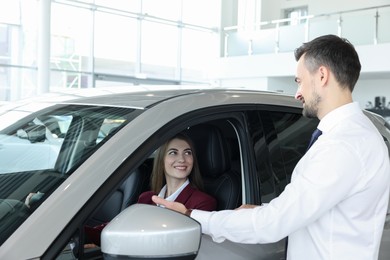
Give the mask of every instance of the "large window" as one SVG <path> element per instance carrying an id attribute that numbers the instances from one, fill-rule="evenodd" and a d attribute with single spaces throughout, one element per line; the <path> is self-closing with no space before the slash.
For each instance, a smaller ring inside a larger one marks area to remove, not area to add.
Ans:
<path id="1" fill-rule="evenodd" d="M 177 62 L 178 52 L 178 28 L 176 27 L 154 22 L 144 21 L 142 24 L 142 34 L 141 57 L 142 66 L 141 71 L 145 77 L 155 77 L 163 71 L 163 75 L 160 76 L 175 79 L 175 70 Z"/>
<path id="2" fill-rule="evenodd" d="M 136 59 L 137 43 L 137 20 L 128 17 L 115 15 L 102 12 L 96 12 L 95 16 L 94 37 L 94 60 L 95 72 L 109 74 L 116 74 L 130 76 L 134 75 Z"/>
<path id="3" fill-rule="evenodd" d="M 163 83 L 168 84 L 208 83 L 206 64 L 210 64 L 210 60 L 219 57 L 219 35 L 221 0 L 178 0 L 160 1 L 144 0 L 77 0 L 28 1 L 16 0 L 2 0 L 3 4 L 0 13 L 0 101 L 9 101 L 32 96 L 48 89 L 51 91 L 63 88 L 85 88 L 111 85 L 126 84 L 130 85 Z M 38 86 L 38 82 L 44 82 L 41 71 L 50 69 L 49 86 Z M 50 54 L 49 68 L 42 68 L 40 60 L 44 51 Z M 43 16 L 50 25 L 47 37 L 42 35 L 43 27 L 38 25 Z M 41 37 L 50 39 L 50 48 L 42 48 Z"/>
<path id="4" fill-rule="evenodd" d="M 284 18 L 286 18 L 293 19 L 287 23 L 289 24 L 287 25 L 295 25 L 304 23 L 307 21 L 304 19 L 299 19 L 308 15 L 308 10 L 307 6 L 303 6 L 305 7 L 298 7 L 286 9 L 284 12 L 285 13 Z"/>
<path id="5" fill-rule="evenodd" d="M 35 93 L 34 89 L 36 85 L 36 67 L 36 60 L 37 54 L 36 50 L 37 44 L 37 7 L 35 1 L 25 1 L 3 0 L 0 10 L 0 101 L 18 99 L 23 98 Z"/>

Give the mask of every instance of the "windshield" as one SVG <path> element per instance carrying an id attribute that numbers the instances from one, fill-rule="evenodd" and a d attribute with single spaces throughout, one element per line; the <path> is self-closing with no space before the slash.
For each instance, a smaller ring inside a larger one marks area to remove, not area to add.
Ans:
<path id="1" fill-rule="evenodd" d="M 62 105 L 49 106 L 34 106 L 41 109 L 37 112 L 22 106 L 15 108 L 5 113 L 0 113 L 0 244 L 2 244 L 27 217 L 84 161 L 120 129 L 135 117 L 140 114 L 140 110 L 125 108 L 78 105 Z"/>

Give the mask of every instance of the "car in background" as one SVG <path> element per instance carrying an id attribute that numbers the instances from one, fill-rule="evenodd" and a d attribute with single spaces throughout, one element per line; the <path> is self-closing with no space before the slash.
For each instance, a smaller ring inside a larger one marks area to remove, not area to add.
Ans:
<path id="1" fill-rule="evenodd" d="M 121 257 L 171 259 L 182 257 L 186 259 L 285 259 L 285 241 L 261 245 L 250 245 L 230 242 L 214 243 L 208 235 L 201 235 L 201 230 L 197 222 L 181 214 L 158 207 L 136 204 L 139 194 L 148 189 L 155 150 L 176 133 L 184 131 L 193 139 L 205 185 L 205 191 L 218 200 L 218 210 L 233 209 L 245 203 L 252 204 L 266 203 L 279 195 L 290 181 L 293 169 L 306 150 L 312 132 L 316 127 L 319 121 L 303 117 L 301 104 L 291 96 L 275 93 L 241 89 L 217 89 L 188 86 L 184 88 L 157 86 L 135 91 L 130 87 L 108 91 L 96 90 L 85 90 L 70 94 L 51 94 L 31 100 L 25 100 L 0 107 L 0 259 L 120 259 Z M 110 222 L 108 230 L 104 229 L 102 237 L 102 247 L 87 247 L 88 240 L 84 227 L 97 225 Z M 381 116 L 365 111 L 382 135 L 387 144 L 390 137 L 389 125 Z M 389 231 L 385 229 L 379 259 L 390 259 L 390 254 L 386 249 L 390 247 Z"/>

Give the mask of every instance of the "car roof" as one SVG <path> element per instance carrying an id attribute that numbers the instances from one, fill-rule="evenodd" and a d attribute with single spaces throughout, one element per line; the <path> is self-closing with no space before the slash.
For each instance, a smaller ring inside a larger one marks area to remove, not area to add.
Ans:
<path id="1" fill-rule="evenodd" d="M 85 97 L 67 101 L 64 103 L 80 104 L 97 105 L 104 106 L 127 107 L 137 108 L 141 109 L 145 109 L 163 101 L 176 97 L 184 95 L 189 95 L 201 92 L 197 89 L 188 89 L 184 90 L 180 89 L 175 90 L 152 90 L 132 91 L 117 93 L 112 93 L 104 95 L 100 95 L 91 97 Z"/>
<path id="2" fill-rule="evenodd" d="M 152 107 L 159 103 L 181 97 L 185 100 L 198 101 L 202 100 L 201 95 L 212 95 L 216 97 L 220 97 L 229 93 L 229 96 L 236 94 L 243 98 L 233 101 L 226 97 L 226 104 L 232 103 L 262 103 L 301 107 L 301 103 L 294 100 L 293 96 L 277 92 L 264 91 L 242 88 L 233 89 L 229 88 L 212 87 L 205 85 L 153 85 L 151 86 L 126 86 L 82 89 L 62 89 L 31 98 L 19 100 L 0 107 L 0 113 L 9 110 L 26 109 L 26 105 L 33 103 L 38 103 L 47 104 L 44 106 L 49 106 L 55 104 L 69 104 L 84 105 L 107 106 L 135 108 L 144 110 Z"/>
<path id="3" fill-rule="evenodd" d="M 220 97 L 229 93 L 229 96 L 236 94 L 242 97 L 238 100 L 243 103 L 263 103 L 284 105 L 301 107 L 301 103 L 294 100 L 293 96 L 277 92 L 263 91 L 240 88 L 235 89 L 204 86 L 162 85 L 155 85 L 151 86 L 129 86 L 81 89 L 63 89 L 59 91 L 47 93 L 36 97 L 17 101 L 1 107 L 1 109 L 8 110 L 31 103 L 35 103 L 58 104 L 58 103 L 65 104 L 88 105 L 105 106 L 124 107 L 142 109 L 147 109 L 152 107 L 159 103 L 180 97 L 184 100 L 199 100 L 199 95 L 212 95 L 216 97 Z M 226 97 L 226 105 L 232 100 Z M 232 103 L 240 103 L 236 101 Z"/>

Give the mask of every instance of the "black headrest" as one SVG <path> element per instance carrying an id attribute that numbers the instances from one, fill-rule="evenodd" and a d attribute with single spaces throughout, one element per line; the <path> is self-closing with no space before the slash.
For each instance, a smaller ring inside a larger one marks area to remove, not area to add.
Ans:
<path id="1" fill-rule="evenodd" d="M 227 146 L 222 134 L 218 128 L 211 125 L 203 124 L 201 125 L 197 125 L 190 128 L 186 131 L 187 135 L 191 138 L 194 144 L 197 157 L 200 169 L 202 175 L 206 177 L 217 177 L 226 171 L 230 169 L 230 163 Z"/>

